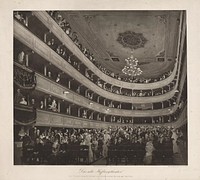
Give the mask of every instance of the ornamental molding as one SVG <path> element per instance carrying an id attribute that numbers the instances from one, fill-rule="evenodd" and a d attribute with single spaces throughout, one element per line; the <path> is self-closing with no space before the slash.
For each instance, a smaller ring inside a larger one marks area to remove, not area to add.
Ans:
<path id="1" fill-rule="evenodd" d="M 148 40 L 143 36 L 143 33 L 136 33 L 132 31 L 125 31 L 127 32 L 119 33 L 117 40 L 119 43 L 123 45 L 123 47 L 133 49 L 135 50 L 136 49 L 144 47 L 144 46 Z"/>

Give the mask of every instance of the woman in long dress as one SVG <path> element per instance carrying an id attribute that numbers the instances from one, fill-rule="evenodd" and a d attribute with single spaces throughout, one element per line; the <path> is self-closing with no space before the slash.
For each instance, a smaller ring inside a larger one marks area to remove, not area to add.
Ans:
<path id="1" fill-rule="evenodd" d="M 85 146 L 86 144 L 89 148 L 89 163 L 93 162 L 93 154 L 91 144 L 92 146 L 91 139 L 91 138 L 89 134 L 87 134 L 85 138 Z"/>
<path id="2" fill-rule="evenodd" d="M 172 137 L 173 148 L 173 152 L 174 154 L 179 152 L 179 149 L 177 143 L 178 136 L 175 130 L 173 130 L 172 135 L 171 139 Z"/>
<path id="3" fill-rule="evenodd" d="M 151 140 L 149 140 L 146 144 L 145 151 L 146 149 L 146 153 L 144 159 L 144 164 L 149 165 L 153 162 L 152 161 L 153 152 L 155 149 Z"/>
<path id="4" fill-rule="evenodd" d="M 102 154 L 104 158 L 106 158 L 108 154 L 108 140 L 107 142 L 104 138 L 103 145 L 103 150 Z"/>

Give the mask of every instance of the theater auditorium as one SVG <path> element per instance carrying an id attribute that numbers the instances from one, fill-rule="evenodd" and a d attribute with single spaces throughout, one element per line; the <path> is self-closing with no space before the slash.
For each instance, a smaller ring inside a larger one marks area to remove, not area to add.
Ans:
<path id="1" fill-rule="evenodd" d="M 106 165 L 121 166 L 182 165 L 188 165 L 187 105 L 187 71 L 186 12 L 181 10 L 165 11 L 56 11 L 13 11 L 13 113 L 13 135 L 14 165 Z"/>

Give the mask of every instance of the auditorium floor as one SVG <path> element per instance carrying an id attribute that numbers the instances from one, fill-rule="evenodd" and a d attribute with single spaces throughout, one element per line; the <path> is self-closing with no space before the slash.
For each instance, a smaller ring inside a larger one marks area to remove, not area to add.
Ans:
<path id="1" fill-rule="evenodd" d="M 162 161 L 154 160 L 155 161 L 151 164 L 154 165 L 187 165 L 187 164 L 184 160 L 182 156 L 183 155 L 176 153 L 178 154 L 174 154 L 173 159 L 172 161 L 165 160 L 161 162 Z M 106 165 L 106 158 L 102 158 L 97 161 L 91 164 L 92 165 Z M 125 163 L 125 161 L 121 161 L 123 162 L 118 162 L 117 166 L 118 165 L 143 165 L 145 164 L 140 164 L 130 163 L 132 162 L 128 163 Z M 117 165 L 114 163 L 110 162 L 109 165 Z"/>
<path id="2" fill-rule="evenodd" d="M 179 152 L 175 154 L 174 154 L 172 158 L 169 158 L 155 159 L 155 157 L 154 157 L 151 165 L 156 165 L 154 166 L 161 165 L 168 165 L 166 166 L 175 165 L 187 165 L 188 163 L 187 158 L 188 160 L 187 153 L 187 147 L 186 143 L 181 142 L 178 144 L 179 150 Z M 133 159 L 132 160 L 131 162 L 126 162 L 125 159 L 122 159 L 119 163 L 119 159 L 117 163 L 118 164 L 116 164 L 116 160 L 114 160 L 108 164 L 107 163 L 106 158 L 101 158 L 96 161 L 90 164 L 91 165 L 121 165 L 138 166 L 143 166 L 142 159 L 139 161 L 137 161 Z M 22 165 L 21 157 L 22 155 L 22 149 L 20 148 L 15 148 L 15 165 Z M 35 165 L 51 165 L 49 163 L 45 161 L 40 164 L 36 163 Z M 23 163 L 23 165 L 29 165 L 29 163 Z M 78 165 L 83 165 L 82 163 Z M 56 165 L 60 165 L 58 164 L 53 164 Z M 69 165 L 71 164 L 67 164 L 65 165 Z M 73 165 L 75 165 L 74 163 Z"/>

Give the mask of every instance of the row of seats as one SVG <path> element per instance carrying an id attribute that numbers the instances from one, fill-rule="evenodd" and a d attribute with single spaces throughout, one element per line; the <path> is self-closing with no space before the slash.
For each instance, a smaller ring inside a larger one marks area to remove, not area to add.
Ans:
<path id="1" fill-rule="evenodd" d="M 51 165 L 63 165 L 68 164 L 72 165 L 79 164 L 89 164 L 89 147 L 85 145 L 68 145 L 64 144 L 60 147 L 60 151 L 56 153 L 53 153 L 52 150 L 52 142 L 51 144 L 50 142 L 45 145 L 40 147 L 40 148 L 33 146 L 30 145 L 23 147 L 22 164 L 26 164 L 31 165 L 29 164 L 36 165 L 48 164 Z"/>
<path id="2" fill-rule="evenodd" d="M 124 164 L 131 164 L 140 165 L 144 164 L 143 159 L 144 161 L 145 151 L 145 147 L 143 146 L 128 145 L 122 146 L 118 146 L 114 145 L 108 147 L 108 156 L 106 159 L 106 164 L 109 165 L 119 165 L 123 163 Z M 152 164 L 168 164 L 173 163 L 173 151 L 172 146 L 165 145 L 162 147 L 160 147 L 153 152 L 153 159 Z"/>

